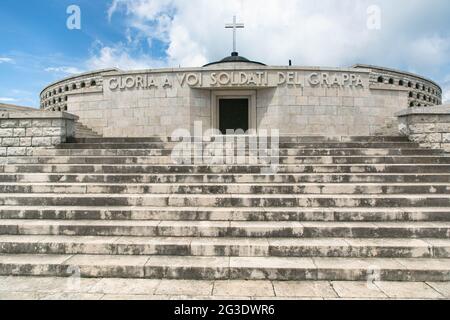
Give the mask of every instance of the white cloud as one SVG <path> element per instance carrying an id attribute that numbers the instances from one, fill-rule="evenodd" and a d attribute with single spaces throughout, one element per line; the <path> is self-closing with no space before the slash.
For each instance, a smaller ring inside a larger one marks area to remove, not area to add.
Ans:
<path id="1" fill-rule="evenodd" d="M 438 67 L 444 65 L 448 62 L 448 58 L 450 53 L 450 37 L 443 37 L 436 35 L 431 36 L 418 38 L 412 41 L 409 47 L 409 53 L 408 58 L 415 63 L 416 67 L 418 67 L 422 69 Z"/>
<path id="2" fill-rule="evenodd" d="M 142 55 L 138 58 L 132 58 L 125 47 L 119 46 L 114 48 L 105 46 L 107 47 L 103 47 L 87 61 L 88 68 L 93 69 L 101 69 L 114 67 L 125 70 L 132 70 L 145 69 L 157 67 L 162 67 L 164 64 L 164 62 L 159 60 L 154 59 L 146 55 Z"/>
<path id="3" fill-rule="evenodd" d="M 450 104 L 450 74 L 446 76 L 442 82 L 442 89 L 443 91 L 442 96 L 443 104 Z"/>
<path id="4" fill-rule="evenodd" d="M 132 0 L 114 0 L 108 10 L 108 18 L 111 21 L 113 15 L 118 11 L 125 10 L 125 11 L 129 18 L 127 21 L 129 26 L 135 30 L 137 38 L 146 37 L 149 43 L 156 39 L 165 42 L 169 41 L 169 33 L 171 28 L 172 18 L 171 13 L 172 15 L 174 9 L 173 0 Z"/>
<path id="5" fill-rule="evenodd" d="M 450 86 L 447 86 L 443 88 L 444 92 L 443 93 L 443 104 L 450 104 Z"/>
<path id="6" fill-rule="evenodd" d="M 12 63 L 15 61 L 11 58 L 5 57 L 0 57 L 0 64 L 5 63 Z"/>
<path id="7" fill-rule="evenodd" d="M 134 37 L 147 37 L 150 44 L 155 38 L 168 44 L 167 61 L 169 65 L 197 66 L 209 61 L 221 58 L 231 51 L 231 32 L 224 29 L 224 23 L 229 22 L 235 13 L 246 25 L 246 29 L 238 32 L 238 48 L 241 54 L 271 64 L 286 64 L 289 59 L 293 59 L 295 63 L 306 65 L 329 65 L 334 66 L 347 65 L 362 60 L 393 65 L 399 63 L 415 65 L 419 68 L 444 62 L 450 52 L 449 40 L 437 34 L 430 34 L 434 24 L 438 22 L 445 8 L 450 9 L 446 0 L 436 0 L 431 7 L 427 2 L 418 0 L 378 1 L 381 11 L 381 31 L 367 29 L 367 8 L 373 4 L 373 0 L 325 0 L 312 2 L 308 0 L 231 0 L 225 1 L 195 0 L 114 0 L 108 15 L 125 14 L 128 27 L 134 31 Z M 425 21 L 420 17 L 435 17 Z"/>
<path id="8" fill-rule="evenodd" d="M 63 67 L 50 67 L 45 69 L 46 72 L 50 72 L 67 74 L 72 75 L 79 74 L 83 72 L 84 71 L 75 67 L 61 66 Z"/>

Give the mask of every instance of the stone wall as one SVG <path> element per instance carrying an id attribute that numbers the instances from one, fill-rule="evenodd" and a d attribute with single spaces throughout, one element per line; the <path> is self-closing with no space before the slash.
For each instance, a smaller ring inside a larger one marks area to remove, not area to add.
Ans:
<path id="1" fill-rule="evenodd" d="M 323 135 L 343 135 L 341 136 L 388 134 L 397 133 L 397 126 L 395 113 L 403 109 L 407 102 L 407 92 L 401 89 L 391 90 L 373 89 L 368 86 L 357 90 L 345 89 L 339 90 L 335 88 L 303 88 L 297 89 L 288 87 L 271 90 L 258 91 L 258 128 L 266 129 L 279 128 L 282 134 Z"/>
<path id="2" fill-rule="evenodd" d="M 73 137 L 74 133 L 74 125 L 78 117 L 62 112 L 34 111 L 12 112 L 4 111 L 0 111 L 0 157 L 25 156 L 31 156 L 37 148 L 50 147 L 66 142 L 68 138 Z"/>
<path id="3" fill-rule="evenodd" d="M 75 114 L 80 117 L 80 121 L 95 132 L 106 137 L 135 137 L 158 136 L 170 136 L 174 130 L 181 128 L 189 129 L 191 125 L 190 113 L 191 97 L 189 88 L 174 87 L 169 89 L 162 89 L 123 91 L 112 91 L 106 86 L 103 91 L 72 95 L 68 98 L 68 112 Z M 176 75 L 172 74 L 171 80 L 175 79 Z"/>
<path id="4" fill-rule="evenodd" d="M 402 134 L 408 136 L 411 141 L 418 142 L 423 147 L 435 149 L 440 149 L 450 153 L 450 105 L 446 105 L 446 106 L 410 108 L 400 112 L 397 115 L 399 119 L 399 129 Z"/>

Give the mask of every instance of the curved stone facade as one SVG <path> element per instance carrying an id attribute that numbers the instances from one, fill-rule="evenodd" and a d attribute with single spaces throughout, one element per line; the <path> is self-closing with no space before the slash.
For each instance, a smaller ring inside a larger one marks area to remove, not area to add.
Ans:
<path id="1" fill-rule="evenodd" d="M 364 68 L 372 70 L 370 78 L 371 84 L 376 85 L 399 87 L 408 89 L 408 106 L 412 107 L 416 106 L 423 107 L 438 105 L 442 105 L 442 91 L 439 85 L 432 81 L 423 77 L 410 73 L 387 68 L 383 68 L 369 65 L 355 65 L 354 68 Z"/>
<path id="2" fill-rule="evenodd" d="M 46 87 L 41 94 L 41 109 L 55 111 L 66 111 L 80 117 L 80 121 L 101 135 L 112 137 L 170 136 L 174 130 L 182 128 L 193 131 L 196 123 L 201 123 L 203 130 L 218 129 L 218 99 L 230 97 L 243 97 L 249 100 L 249 129 L 279 129 L 281 134 L 326 135 L 365 135 L 397 133 L 397 122 L 395 114 L 406 107 L 415 106 L 432 106 L 441 104 L 442 90 L 436 83 L 420 76 L 390 69 L 360 64 L 350 68 L 282 67 L 267 66 L 251 63 L 226 63 L 197 68 L 162 69 L 134 71 L 123 71 L 116 69 L 101 70 L 67 78 Z"/>
<path id="3" fill-rule="evenodd" d="M 61 80 L 46 87 L 40 94 L 40 108 L 50 111 L 68 111 L 68 99 L 69 95 L 78 94 L 83 94 L 91 92 L 95 92 L 102 89 L 103 78 L 103 74 L 109 72 L 120 71 L 117 69 L 107 69 L 84 73 Z"/>

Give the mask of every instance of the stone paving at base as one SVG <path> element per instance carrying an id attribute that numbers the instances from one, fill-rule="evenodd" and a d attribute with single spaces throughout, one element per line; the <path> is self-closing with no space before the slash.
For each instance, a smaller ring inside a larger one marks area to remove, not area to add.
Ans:
<path id="1" fill-rule="evenodd" d="M 346 299 L 450 299 L 450 282 L 437 283 L 433 282 L 373 282 L 312 281 L 292 282 L 268 281 L 206 281 L 131 279 L 90 279 L 39 277 L 0 277 L 0 300 L 180 300 L 280 300 L 297 299 L 301 300 Z"/>

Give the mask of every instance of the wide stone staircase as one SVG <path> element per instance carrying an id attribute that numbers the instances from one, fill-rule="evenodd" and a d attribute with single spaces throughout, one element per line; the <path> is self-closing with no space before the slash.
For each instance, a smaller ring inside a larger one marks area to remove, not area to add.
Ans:
<path id="1" fill-rule="evenodd" d="M 191 279 L 226 279 L 404 281 L 450 281 L 450 157 L 437 151 L 423 149 L 401 137 L 279 137 L 279 166 L 276 172 L 264 172 L 265 164 L 174 164 L 171 154 L 176 143 L 160 138 L 102 138 L 80 139 L 53 149 L 43 149 L 33 157 L 10 158 L 8 164 L 0 166 L 0 275 L 16 275 Z"/>

